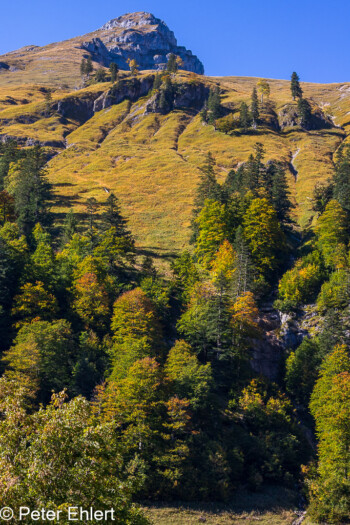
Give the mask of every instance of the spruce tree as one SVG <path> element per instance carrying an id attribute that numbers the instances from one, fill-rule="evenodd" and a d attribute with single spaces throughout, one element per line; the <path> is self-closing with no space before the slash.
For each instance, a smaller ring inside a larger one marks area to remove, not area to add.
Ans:
<path id="1" fill-rule="evenodd" d="M 293 99 L 294 100 L 297 98 L 301 99 L 303 94 L 303 92 L 299 82 L 299 77 L 296 72 L 293 72 L 291 78 L 291 83 L 290 88 L 291 86 L 291 91 Z"/>
<path id="2" fill-rule="evenodd" d="M 111 82 L 114 83 L 116 82 L 118 75 L 119 70 L 117 64 L 114 62 L 112 62 L 109 67 L 110 74 L 111 78 Z"/>
<path id="3" fill-rule="evenodd" d="M 245 102 L 242 102 L 240 106 L 240 118 L 239 116 L 240 123 L 240 127 L 245 131 L 250 127 L 251 123 L 251 117 L 248 106 Z"/>
<path id="4" fill-rule="evenodd" d="M 169 75 L 167 75 L 164 79 L 163 83 L 161 87 L 159 100 L 158 107 L 159 105 L 159 110 L 162 114 L 166 114 L 173 110 L 173 106 L 174 92 L 174 88 Z"/>
<path id="5" fill-rule="evenodd" d="M 336 167 L 336 171 L 334 177 L 334 197 L 340 204 L 344 209 L 350 212 L 350 147 L 347 146 L 341 150 L 337 160 Z"/>
<path id="6" fill-rule="evenodd" d="M 269 167 L 268 171 L 271 177 L 271 188 L 269 188 L 270 193 L 271 197 L 271 201 L 277 213 L 279 220 L 284 222 L 290 220 L 290 212 L 293 206 L 289 198 L 290 194 L 288 187 L 285 170 L 281 164 L 273 162 Z"/>
<path id="7" fill-rule="evenodd" d="M 300 122 L 301 126 L 307 129 L 309 129 L 311 125 L 312 115 L 311 107 L 309 103 L 306 99 L 300 98 L 299 97 L 298 104 L 298 113 L 300 118 Z"/>
<path id="8" fill-rule="evenodd" d="M 62 245 L 64 245 L 70 241 L 75 233 L 77 232 L 77 225 L 78 223 L 77 218 L 72 209 L 66 214 L 62 230 Z"/>
<path id="9" fill-rule="evenodd" d="M 178 69 L 178 65 L 176 59 L 176 57 L 174 53 L 170 53 L 168 59 L 166 70 L 170 73 L 176 73 Z"/>
<path id="10" fill-rule="evenodd" d="M 83 58 L 80 65 L 80 71 L 81 77 L 84 77 L 87 73 L 87 62 L 85 58 Z"/>
<path id="11" fill-rule="evenodd" d="M 233 294 L 237 297 L 250 290 L 253 282 L 254 274 L 254 270 L 249 251 L 249 248 L 244 235 L 242 226 L 239 226 L 236 231 L 235 239 L 233 244 L 236 254 L 235 265 L 236 271 L 234 277 L 234 283 Z"/>
<path id="12" fill-rule="evenodd" d="M 87 75 L 88 79 L 93 71 L 93 66 L 92 62 L 91 57 L 87 57 L 89 58 L 86 60 L 85 74 Z"/>
<path id="13" fill-rule="evenodd" d="M 218 86 L 213 89 L 210 90 L 207 106 L 208 106 L 208 121 L 211 125 L 212 124 L 220 117 L 222 112 L 221 107 L 221 103 L 220 90 L 219 86 Z"/>
<path id="14" fill-rule="evenodd" d="M 251 97 L 251 114 L 253 122 L 253 126 L 256 127 L 258 122 L 259 116 L 259 103 L 258 99 L 257 90 L 255 86 L 254 88 Z"/>
<path id="15" fill-rule="evenodd" d="M 18 179 L 14 190 L 15 206 L 15 210 L 18 217 L 18 223 L 21 230 L 24 234 L 28 235 L 36 223 L 40 223 L 46 225 L 50 224 L 52 218 L 47 206 L 52 199 L 52 185 L 48 182 L 44 168 L 45 161 L 46 161 L 44 153 L 40 146 L 36 146 L 27 152 L 26 156 L 20 163 L 19 168 Z"/>
<path id="16" fill-rule="evenodd" d="M 131 238 L 131 234 L 127 227 L 127 220 L 122 216 L 118 199 L 114 193 L 110 193 L 105 204 L 105 211 L 102 215 L 102 229 L 107 230 L 111 228 L 111 227 L 115 228 L 116 233 L 118 237 Z"/>

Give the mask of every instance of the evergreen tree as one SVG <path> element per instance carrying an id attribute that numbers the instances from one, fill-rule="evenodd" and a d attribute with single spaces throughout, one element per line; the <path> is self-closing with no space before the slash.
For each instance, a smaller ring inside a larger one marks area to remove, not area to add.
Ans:
<path id="1" fill-rule="evenodd" d="M 36 223 L 40 223 L 45 226 L 51 223 L 51 215 L 48 209 L 48 205 L 52 198 L 52 192 L 51 185 L 47 180 L 44 166 L 46 159 L 43 151 L 38 145 L 27 151 L 26 157 L 19 163 L 15 186 L 13 194 L 15 199 L 15 208 L 18 219 L 18 223 L 23 233 L 28 235 Z"/>
<path id="2" fill-rule="evenodd" d="M 251 99 L 251 106 L 250 108 L 251 114 L 253 121 L 253 126 L 256 127 L 258 122 L 259 116 L 259 103 L 258 98 L 257 91 L 256 87 L 254 87 L 252 92 Z"/>
<path id="3" fill-rule="evenodd" d="M 89 78 L 90 76 L 93 71 L 93 66 L 91 57 L 89 56 L 86 62 L 86 73 Z"/>
<path id="4" fill-rule="evenodd" d="M 170 73 L 176 73 L 178 69 L 178 65 L 176 59 L 176 57 L 174 53 L 170 53 L 168 59 L 166 70 Z"/>
<path id="5" fill-rule="evenodd" d="M 242 226 L 239 226 L 236 231 L 234 243 L 234 247 L 236 254 L 235 264 L 236 272 L 234 276 L 234 295 L 237 297 L 251 290 L 254 278 L 254 270 L 250 254 L 248 245 L 245 238 Z"/>
<path id="6" fill-rule="evenodd" d="M 334 177 L 334 197 L 347 212 L 350 212 L 350 146 L 344 146 L 339 152 L 336 164 L 336 169 Z"/>
<path id="7" fill-rule="evenodd" d="M 307 129 L 310 128 L 312 119 L 312 114 L 311 107 L 309 103 L 306 99 L 300 98 L 299 97 L 298 104 L 298 113 L 300 120 L 300 122 L 301 126 Z"/>
<path id="8" fill-rule="evenodd" d="M 102 223 L 102 228 L 105 230 L 110 229 L 111 227 L 115 228 L 117 236 L 122 237 L 131 238 L 131 234 L 127 227 L 127 220 L 122 216 L 118 199 L 112 191 L 108 197 L 105 206 L 105 212 L 101 215 Z"/>
<path id="9" fill-rule="evenodd" d="M 95 215 L 99 206 L 97 200 L 93 197 L 87 199 L 86 204 L 86 208 L 88 215 L 88 226 L 87 235 L 90 240 L 90 245 L 92 251 L 97 242 L 97 227 L 96 222 Z"/>
<path id="10" fill-rule="evenodd" d="M 270 193 L 271 197 L 271 201 L 277 213 L 279 220 L 283 222 L 290 220 L 290 212 L 293 206 L 289 198 L 290 194 L 286 177 L 285 171 L 281 163 L 272 162 L 267 170 L 271 179 L 271 187 L 268 189 Z"/>
<path id="11" fill-rule="evenodd" d="M 251 115 L 249 111 L 249 109 L 246 103 L 242 102 L 240 106 L 240 114 L 239 119 L 240 123 L 240 127 L 245 131 L 250 127 L 252 120 Z"/>
<path id="12" fill-rule="evenodd" d="M 104 68 L 100 67 L 96 70 L 94 77 L 96 82 L 105 82 L 106 80 L 106 72 Z"/>
<path id="13" fill-rule="evenodd" d="M 118 71 L 119 73 L 118 65 L 114 62 L 112 62 L 109 67 L 110 75 L 112 84 L 113 83 L 115 83 L 118 77 Z"/>
<path id="14" fill-rule="evenodd" d="M 220 117 L 222 112 L 221 108 L 221 104 L 220 89 L 218 85 L 217 87 L 210 90 L 207 106 L 208 106 L 208 121 L 211 125 L 212 124 Z"/>
<path id="15" fill-rule="evenodd" d="M 85 77 L 85 76 L 87 73 L 87 62 L 85 58 L 82 58 L 82 60 L 80 66 L 80 71 L 81 77 Z"/>
<path id="16" fill-rule="evenodd" d="M 299 82 L 299 77 L 296 72 L 293 72 L 291 78 L 291 83 L 290 88 L 291 86 L 291 93 L 294 101 L 296 98 L 300 99 L 302 98 L 303 92 Z"/>
<path id="17" fill-rule="evenodd" d="M 215 160 L 211 153 L 212 152 L 208 152 L 205 163 L 201 169 L 202 174 L 201 175 L 199 184 L 196 192 L 194 212 L 196 216 L 202 208 L 204 204 L 205 200 L 209 199 L 218 201 L 222 201 L 222 193 L 220 184 L 217 182 L 215 172 L 214 170 L 215 166 Z"/>
<path id="18" fill-rule="evenodd" d="M 62 245 L 64 245 L 68 243 L 73 237 L 73 236 L 77 231 L 77 226 L 78 222 L 77 218 L 72 209 L 70 209 L 65 218 L 62 230 Z"/>
<path id="19" fill-rule="evenodd" d="M 173 108 L 174 92 L 174 88 L 169 75 L 166 75 L 163 81 L 160 91 L 159 104 L 158 104 L 160 112 L 163 114 L 169 113 Z"/>

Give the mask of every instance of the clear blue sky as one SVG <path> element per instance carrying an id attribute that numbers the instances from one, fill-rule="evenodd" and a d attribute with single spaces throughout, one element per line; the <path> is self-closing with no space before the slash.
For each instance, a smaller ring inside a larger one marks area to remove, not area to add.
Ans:
<path id="1" fill-rule="evenodd" d="M 275 78 L 289 78 L 292 71 L 296 70 L 302 80 L 316 82 L 341 82 L 350 80 L 349 40 L 350 0 L 146 0 L 59 0 L 1 0 L 0 23 L 0 54 L 31 44 L 42 45 L 83 34 L 98 28 L 110 19 L 131 11 L 147 11 L 164 20 L 174 32 L 179 44 L 187 47 L 201 59 L 207 75 L 236 75 Z"/>

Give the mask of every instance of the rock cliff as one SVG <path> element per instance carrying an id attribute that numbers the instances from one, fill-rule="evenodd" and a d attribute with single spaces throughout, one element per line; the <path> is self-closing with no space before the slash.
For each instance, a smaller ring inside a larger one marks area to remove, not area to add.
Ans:
<path id="1" fill-rule="evenodd" d="M 149 13 L 141 12 L 123 15 L 106 23 L 92 39 L 82 43 L 82 48 L 87 50 L 93 57 L 97 61 L 107 65 L 112 61 L 116 62 L 120 69 L 129 69 L 127 61 L 134 58 L 141 69 L 165 69 L 170 52 L 178 55 L 183 61 L 183 69 L 200 74 L 204 74 L 204 67 L 199 59 L 183 46 L 178 46 L 174 33 L 170 30 L 164 22 Z"/>

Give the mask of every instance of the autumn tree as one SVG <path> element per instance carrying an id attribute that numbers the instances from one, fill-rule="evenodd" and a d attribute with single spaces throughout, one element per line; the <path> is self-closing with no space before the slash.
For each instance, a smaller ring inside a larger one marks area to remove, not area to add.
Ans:
<path id="1" fill-rule="evenodd" d="M 261 102 L 262 104 L 264 100 L 264 96 L 267 98 L 269 98 L 270 92 L 270 86 L 267 80 L 265 79 L 260 79 L 257 83 L 257 89 L 260 94 L 261 98 Z"/>
<path id="2" fill-rule="evenodd" d="M 12 313 L 13 316 L 16 321 L 16 326 L 18 327 L 33 320 L 50 320 L 56 316 L 58 309 L 57 301 L 54 295 L 46 290 L 44 284 L 39 281 L 32 283 L 26 283 L 20 288 L 19 293 L 14 298 Z"/>
<path id="3" fill-rule="evenodd" d="M 208 265 L 212 260 L 219 247 L 228 236 L 228 232 L 226 222 L 226 210 L 224 205 L 214 200 L 208 200 L 205 201 L 204 206 L 196 219 L 196 223 L 198 230 L 198 234 L 196 242 L 196 256 L 199 261 L 205 265 Z"/>
<path id="4" fill-rule="evenodd" d="M 316 474 L 310 476 L 309 482 L 310 504 L 309 510 L 311 517 L 318 521 L 334 523 L 341 523 L 346 521 L 350 514 L 350 487 L 349 483 L 350 445 L 350 362 L 349 355 L 345 347 L 338 347 L 325 360 L 321 366 L 321 373 L 311 397 L 310 410 L 315 420 L 318 439 L 318 462 Z"/>
<path id="5" fill-rule="evenodd" d="M 347 224 L 347 215 L 336 200 L 331 200 L 326 206 L 324 213 L 319 218 L 316 226 L 317 244 L 324 258 L 326 265 L 332 268 L 338 268 L 344 266 L 346 255 L 346 245 L 348 241 Z"/>
<path id="6" fill-rule="evenodd" d="M 112 373 L 111 377 L 115 379 L 126 374 L 129 367 L 138 359 L 150 356 L 152 357 L 162 352 L 162 346 L 163 344 L 161 327 L 158 320 L 155 307 L 152 302 L 140 288 L 126 292 L 117 299 L 113 308 L 113 314 L 111 326 L 113 334 L 113 345 L 110 350 L 110 354 L 112 362 Z"/>
<path id="7" fill-rule="evenodd" d="M 3 360 L 7 366 L 6 375 L 19 379 L 28 378 L 34 390 L 38 389 L 39 399 L 44 402 L 49 401 L 52 390 L 56 392 L 70 386 L 74 352 L 73 335 L 69 324 L 65 319 L 52 322 L 40 320 L 22 326 L 15 339 L 12 347 L 4 353 Z"/>
<path id="8" fill-rule="evenodd" d="M 134 76 L 135 75 L 139 72 L 139 67 L 136 60 L 134 59 L 128 59 L 127 62 L 129 66 L 131 74 L 132 75 Z"/>
<path id="9" fill-rule="evenodd" d="M 104 326 L 107 320 L 109 312 L 108 295 L 103 285 L 99 283 L 97 275 L 93 272 L 87 272 L 79 277 L 74 283 L 74 287 L 73 292 L 74 298 L 72 306 L 74 310 L 84 323 L 85 328 L 100 328 Z"/>
<path id="10" fill-rule="evenodd" d="M 243 226 L 244 236 L 248 243 L 252 258 L 259 273 L 263 275 L 270 276 L 276 269 L 279 263 L 279 252 L 283 249 L 285 241 L 284 236 L 280 228 L 276 212 L 266 198 L 257 198 L 252 201 L 244 217 Z"/>

